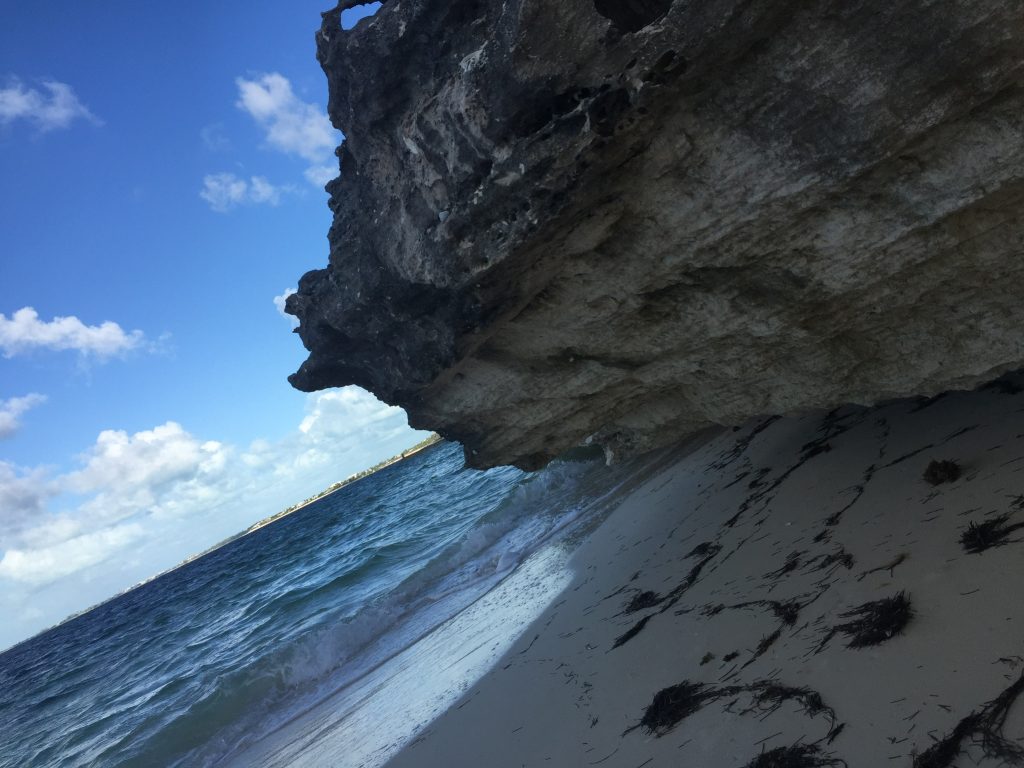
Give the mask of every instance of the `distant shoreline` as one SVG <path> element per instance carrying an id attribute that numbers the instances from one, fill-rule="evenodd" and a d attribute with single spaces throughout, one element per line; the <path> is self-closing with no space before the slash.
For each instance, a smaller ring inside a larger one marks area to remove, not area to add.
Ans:
<path id="1" fill-rule="evenodd" d="M 445 442 L 444 438 L 434 433 L 429 437 L 396 455 L 345 479 L 314 496 L 296 505 L 257 522 L 248 528 L 221 541 L 209 548 L 189 557 L 166 569 L 115 594 L 100 602 L 69 615 L 58 622 L 6 648 L 0 649 L 1 655 L 89 613 L 160 578 L 215 552 L 228 545 L 275 522 L 285 518 L 298 511 L 378 472 Z"/>
<path id="2" fill-rule="evenodd" d="M 350 477 L 295 506 L 256 523 L 237 535 L 217 546 L 217 548 L 263 528 L 339 491 L 369 477 L 386 468 L 394 465 L 446 441 L 438 436 L 435 440 L 418 444 L 409 449 L 378 464 L 368 470 Z M 216 550 L 212 549 L 199 555 L 195 559 Z"/>

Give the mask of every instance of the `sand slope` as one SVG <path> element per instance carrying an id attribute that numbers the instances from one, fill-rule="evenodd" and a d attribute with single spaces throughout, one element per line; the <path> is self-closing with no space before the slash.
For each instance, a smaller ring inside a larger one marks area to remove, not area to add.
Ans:
<path id="1" fill-rule="evenodd" d="M 985 390 L 800 417 L 761 420 L 716 437 L 643 484 L 590 536 L 573 557 L 575 580 L 492 671 L 389 764 L 401 766 L 696 766 L 706 768 L 790 766 L 952 766 L 1024 764 L 1024 704 L 1013 706 L 1024 685 L 1024 527 L 1024 436 L 1024 395 L 1008 380 Z M 931 460 L 953 460 L 963 469 L 960 479 L 932 486 L 922 478 Z M 964 533 L 979 552 L 965 550 Z"/>

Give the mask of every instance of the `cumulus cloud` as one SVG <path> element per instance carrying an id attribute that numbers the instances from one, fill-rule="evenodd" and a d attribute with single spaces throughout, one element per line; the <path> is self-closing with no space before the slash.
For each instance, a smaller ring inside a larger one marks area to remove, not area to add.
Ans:
<path id="1" fill-rule="evenodd" d="M 236 106 L 248 114 L 264 129 L 267 143 L 282 152 L 298 156 L 314 164 L 304 172 L 307 180 L 320 188 L 337 174 L 337 168 L 326 164 L 341 136 L 333 128 L 325 112 L 317 105 L 303 101 L 296 96 L 288 79 L 276 72 L 257 76 L 253 79 L 236 78 L 239 96 Z"/>
<path id="2" fill-rule="evenodd" d="M 60 351 L 73 349 L 84 355 L 105 359 L 140 347 L 144 341 L 144 334 L 137 329 L 127 333 L 115 322 L 107 321 L 95 326 L 86 325 L 75 316 L 57 317 L 50 321 L 42 321 L 34 308 L 25 307 L 13 313 L 10 318 L 0 312 L 0 350 L 7 358 L 38 348 Z"/>
<path id="3" fill-rule="evenodd" d="M 402 409 L 386 406 L 361 389 L 351 387 L 308 395 L 305 415 L 296 430 L 277 441 L 256 440 L 245 450 L 194 435 L 175 421 L 135 433 L 106 429 L 78 459 L 77 469 L 52 478 L 41 468 L 26 471 L 0 461 L 0 576 L 36 589 L 102 563 L 131 544 L 134 552 L 147 546 L 177 560 L 209 545 L 194 529 L 222 531 L 217 538 L 240 529 L 415 442 L 419 436 L 407 427 Z M 167 552 L 162 535 L 193 542 L 188 552 Z M 153 575 L 147 572 L 136 574 L 136 580 Z"/>
<path id="4" fill-rule="evenodd" d="M 139 513 L 157 514 L 165 503 L 172 502 L 179 486 L 197 480 L 215 484 L 227 465 L 227 447 L 216 441 L 200 441 L 174 422 L 168 422 L 153 429 L 130 434 L 122 430 L 105 430 L 99 435 L 94 446 L 82 457 L 84 467 L 62 478 L 62 485 L 77 494 L 95 494 L 80 510 L 98 520 L 118 520 Z"/>
<path id="5" fill-rule="evenodd" d="M 246 180 L 230 172 L 206 175 L 203 180 L 203 186 L 199 193 L 200 197 L 207 202 L 214 211 L 224 213 L 240 205 L 260 204 L 279 205 L 283 191 L 288 191 L 286 187 L 274 186 L 263 176 L 253 176 Z"/>
<path id="6" fill-rule="evenodd" d="M 294 93 L 288 79 L 277 73 L 269 73 L 252 80 L 236 78 L 239 94 L 237 106 L 255 119 L 265 130 L 268 143 L 283 152 L 297 155 L 312 162 L 318 161 L 333 149 L 337 141 L 332 127 L 325 113 L 316 105 L 301 101 Z"/>
<path id="7" fill-rule="evenodd" d="M 299 326 L 299 319 L 286 313 L 285 308 L 287 297 L 297 292 L 295 288 L 287 288 L 281 295 L 273 296 L 273 302 L 279 314 L 291 323 L 293 327 Z"/>
<path id="8" fill-rule="evenodd" d="M 7 85 L 0 89 L 0 124 L 9 124 L 19 120 L 33 123 L 41 132 L 61 128 L 66 128 L 79 119 L 97 124 L 101 123 L 79 99 L 70 85 L 51 80 L 41 82 L 43 90 L 28 87 L 20 80 L 15 78 L 8 81 Z"/>
<path id="9" fill-rule="evenodd" d="M 30 550 L 8 549 L 0 561 L 0 577 L 23 583 L 38 585 L 51 582 L 107 560 L 115 553 L 142 538 L 144 534 L 144 528 L 136 522 L 95 531 L 47 546 Z"/>
<path id="10" fill-rule="evenodd" d="M 307 401 L 307 413 L 299 426 L 299 431 L 309 440 L 317 442 L 349 437 L 371 426 L 390 420 L 404 421 L 404 413 L 400 408 L 384 404 L 359 387 L 350 386 L 313 393 Z"/>
<path id="11" fill-rule="evenodd" d="M 24 396 L 0 400 L 0 440 L 14 434 L 20 426 L 20 417 L 30 409 L 46 401 L 46 396 L 36 393 L 31 393 Z"/>

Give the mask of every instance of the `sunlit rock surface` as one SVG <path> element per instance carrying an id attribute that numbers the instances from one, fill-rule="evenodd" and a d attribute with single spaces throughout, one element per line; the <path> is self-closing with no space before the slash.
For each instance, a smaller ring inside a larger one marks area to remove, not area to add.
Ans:
<path id="1" fill-rule="evenodd" d="M 737 0 L 392 0 L 349 32 L 341 30 L 340 12 L 359 3 L 343 0 L 318 33 L 318 56 L 328 77 L 330 118 L 344 133 L 340 178 L 328 185 L 333 213 L 329 267 L 305 275 L 287 305 L 311 354 L 290 382 L 305 391 L 355 383 L 408 410 L 411 424 L 463 442 L 470 465 L 537 467 L 567 448 L 593 437 L 613 456 L 677 440 L 687 432 L 750 417 L 969 386 L 1024 363 L 1024 1 L 744 2 Z"/>

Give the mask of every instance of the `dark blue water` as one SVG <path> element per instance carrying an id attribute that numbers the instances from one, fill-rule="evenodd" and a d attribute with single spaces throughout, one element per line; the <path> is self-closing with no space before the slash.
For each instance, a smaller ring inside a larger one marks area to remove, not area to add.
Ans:
<path id="1" fill-rule="evenodd" d="M 236 757 L 259 739 L 362 678 L 466 608 L 510 575 L 528 556 L 585 513 L 588 502 L 611 487 L 600 461 L 561 461 L 530 477 L 510 467 L 481 472 L 462 469 L 461 448 L 444 444 L 385 469 L 26 642 L 0 655 L 0 766 L 216 766 Z"/>

